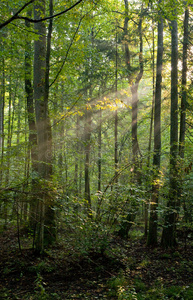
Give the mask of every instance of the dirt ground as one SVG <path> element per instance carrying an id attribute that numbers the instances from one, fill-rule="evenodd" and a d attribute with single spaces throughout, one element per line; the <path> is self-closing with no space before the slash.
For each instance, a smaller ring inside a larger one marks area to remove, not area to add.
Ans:
<path id="1" fill-rule="evenodd" d="M 102 253 L 91 252 L 86 254 L 74 253 L 73 249 L 67 251 L 64 244 L 59 243 L 53 247 L 42 256 L 37 256 L 32 249 L 27 248 L 27 241 L 22 243 L 22 247 L 21 252 L 18 248 L 18 241 L 17 232 L 12 228 L 1 233 L 0 239 L 0 299 L 97 299 L 118 299 L 118 296 L 113 291 L 112 283 L 118 277 L 124 277 L 131 286 L 135 285 L 137 291 L 143 284 L 147 289 L 154 288 L 176 286 L 187 286 L 193 283 L 193 250 L 191 245 L 187 245 L 186 250 L 182 243 L 174 250 L 164 250 L 158 247 L 153 249 L 147 247 L 144 238 L 122 240 L 118 237 L 114 237 L 111 242 L 108 249 Z"/>

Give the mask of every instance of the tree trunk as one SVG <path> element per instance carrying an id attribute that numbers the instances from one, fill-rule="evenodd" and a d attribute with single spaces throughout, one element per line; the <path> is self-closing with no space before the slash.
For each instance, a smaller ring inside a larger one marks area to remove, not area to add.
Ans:
<path id="1" fill-rule="evenodd" d="M 171 48 L 172 46 L 171 53 L 171 113 L 170 142 L 170 183 L 169 198 L 167 206 L 167 210 L 165 216 L 165 222 L 162 235 L 162 239 L 161 243 L 163 247 L 174 247 L 176 244 L 175 232 L 178 206 L 178 182 L 177 178 L 178 174 L 177 165 L 178 141 L 178 29 L 177 22 L 175 14 L 175 19 L 171 21 Z"/>
<path id="2" fill-rule="evenodd" d="M 91 144 L 90 146 L 91 132 L 91 113 L 90 108 L 86 107 L 85 116 L 85 126 L 84 131 L 85 129 L 85 199 L 87 203 L 89 211 L 91 208 L 91 203 L 90 186 L 90 177 L 89 173 L 90 165 L 90 152 Z"/>
<path id="3" fill-rule="evenodd" d="M 37 159 L 38 161 L 37 152 L 37 134 L 36 130 L 35 117 L 33 97 L 32 76 L 32 49 L 30 41 L 26 38 L 25 49 L 25 88 L 27 107 L 27 113 L 29 133 L 29 158 L 31 158 L 31 190 L 34 192 L 36 188 L 36 179 L 38 170 L 37 167 Z M 36 197 L 32 196 L 29 201 L 30 201 L 29 224 L 31 228 L 35 230 L 36 218 Z M 25 24 L 28 30 L 30 28 L 30 24 L 26 19 Z M 32 11 L 28 12 L 28 17 L 31 17 L 32 13 Z"/>
<path id="4" fill-rule="evenodd" d="M 141 7 L 141 13 L 138 26 L 139 38 L 140 41 L 139 46 L 139 71 L 135 79 L 132 83 L 131 89 L 132 97 L 132 121 L 131 125 L 132 137 L 132 159 L 134 174 L 134 179 L 140 183 L 141 179 L 139 164 L 139 157 L 140 151 L 138 141 L 137 127 L 138 107 L 138 89 L 139 83 L 143 75 L 143 49 L 142 26 L 142 18 L 143 6 Z M 129 231 L 135 219 L 139 206 L 131 202 L 130 208 L 127 213 L 127 217 L 120 223 L 121 227 L 119 231 L 119 235 L 123 237 L 127 237 Z M 125 2 L 125 13 L 124 30 L 125 42 L 124 40 L 125 48 L 125 58 L 128 76 L 128 82 L 130 83 L 131 80 L 130 75 L 131 75 L 130 54 L 127 38 L 128 32 L 128 20 L 129 22 L 128 13 L 128 0 L 124 0 Z M 129 198 L 128 196 L 128 201 L 130 201 Z"/>
<path id="5" fill-rule="evenodd" d="M 100 196 L 101 188 L 101 178 L 102 172 L 101 170 L 102 166 L 101 162 L 102 156 L 101 150 L 102 152 L 102 133 L 101 135 L 102 127 L 102 113 L 100 108 L 99 113 L 99 117 L 98 134 L 98 185 L 99 199 L 101 195 Z"/>
<path id="6" fill-rule="evenodd" d="M 115 172 L 115 180 L 116 186 L 118 182 L 118 176 L 117 178 L 118 170 L 118 111 L 116 108 L 115 112 L 114 127 L 114 135 L 115 139 L 114 146 L 115 153 L 114 154 Z M 115 38 L 116 48 L 116 54 L 115 71 L 115 96 L 117 99 L 118 83 L 118 53 L 117 36 L 117 27 L 116 29 L 116 34 Z M 117 190 L 117 186 L 116 187 Z"/>
<path id="7" fill-rule="evenodd" d="M 163 53 L 163 21 L 162 16 L 158 23 L 158 31 L 157 58 L 156 81 L 155 99 L 154 118 L 154 151 L 153 162 L 154 172 L 152 186 L 152 196 L 150 210 L 149 226 L 148 241 L 148 245 L 154 246 L 157 245 L 157 219 L 158 221 L 157 211 L 159 192 L 159 172 L 160 168 L 161 146 L 161 94 L 162 86 L 161 88 L 162 79 L 162 75 Z"/>
<path id="8" fill-rule="evenodd" d="M 134 171 L 135 174 L 137 174 L 138 162 L 137 162 L 138 160 L 139 148 L 137 130 L 137 126 L 138 108 L 138 83 L 134 83 L 131 88 L 132 98 L 132 156 Z"/>
<path id="9" fill-rule="evenodd" d="M 46 28 L 44 22 L 35 23 L 35 29 L 39 37 L 34 43 L 34 94 L 37 132 L 38 150 L 38 172 L 40 180 L 39 181 L 39 188 L 41 191 L 39 195 L 37 212 L 38 216 L 36 246 L 36 250 L 39 252 L 43 252 L 44 244 L 51 244 L 55 239 L 55 224 L 54 211 L 52 208 L 53 202 L 49 195 L 51 187 L 49 180 L 52 174 L 52 143 L 51 126 L 48 111 L 49 81 L 49 67 L 51 43 L 52 24 L 52 20 L 51 18 L 48 30 L 47 43 L 47 50 L 46 47 Z M 39 19 L 45 15 L 45 0 L 40 0 L 38 4 L 34 6 L 34 18 Z M 52 15 L 52 0 L 50 0 L 50 12 Z"/>
<path id="10" fill-rule="evenodd" d="M 53 160 L 52 145 L 52 136 L 51 123 L 49 115 L 48 105 L 49 95 L 49 84 L 50 66 L 51 44 L 51 40 L 53 23 L 53 19 L 50 19 L 49 23 L 47 39 L 46 60 L 45 86 L 44 102 L 45 106 L 45 131 L 46 153 L 46 179 L 50 181 L 52 174 L 52 164 Z M 44 242 L 47 246 L 51 244 L 55 241 L 56 237 L 55 210 L 54 212 L 53 205 L 54 207 L 54 202 L 53 195 L 51 199 L 48 193 L 52 192 L 51 186 L 48 186 L 48 190 L 46 194 L 45 218 L 45 235 Z M 49 0 L 49 14 L 53 16 L 53 0 Z M 49 192 L 49 188 L 51 189 Z"/>
<path id="11" fill-rule="evenodd" d="M 10 72 L 9 77 L 9 86 L 8 90 L 9 94 L 9 99 L 8 118 L 8 127 L 7 131 L 8 131 L 7 136 L 7 140 L 6 159 L 6 164 L 5 181 L 5 185 L 7 186 L 9 185 L 10 177 L 10 162 L 11 156 L 10 158 L 11 153 L 10 152 L 11 148 L 12 134 L 12 105 L 14 106 L 12 102 L 12 84 L 11 69 L 8 71 Z M 4 225 L 5 229 L 7 227 L 8 217 L 8 202 L 6 198 L 4 201 L 4 221 L 5 221 Z"/>
<path id="12" fill-rule="evenodd" d="M 21 99 L 18 99 L 17 115 L 18 120 L 17 121 L 17 144 L 18 146 L 20 142 L 20 138 L 21 124 L 21 112 L 20 114 L 21 108 Z"/>
<path id="13" fill-rule="evenodd" d="M 4 115 L 5 97 L 5 62 L 3 57 L 2 60 L 2 71 L 1 88 L 1 93 L 0 98 L 1 96 L 0 103 L 0 159 L 1 157 L 0 166 L 0 184 L 2 184 L 3 176 L 3 168 L 4 150 Z"/>
<path id="14" fill-rule="evenodd" d="M 183 49 L 182 68 L 182 83 L 181 102 L 180 121 L 180 128 L 179 147 L 179 154 L 181 158 L 184 158 L 185 143 L 186 117 L 186 103 L 187 93 L 186 89 L 187 79 L 187 58 L 188 46 L 189 30 L 188 26 L 189 20 L 189 11 L 188 7 L 185 11 L 184 24 L 184 30 Z"/>
<path id="15" fill-rule="evenodd" d="M 89 216 L 91 216 L 91 204 L 90 183 L 90 161 L 91 141 L 91 126 L 92 122 L 91 115 L 92 115 L 91 106 L 88 102 L 86 105 L 85 114 L 85 126 L 84 130 L 85 136 L 85 195 L 84 195 L 86 202 Z M 86 71 L 88 83 L 89 88 L 86 89 L 87 93 L 86 93 L 89 99 L 93 98 L 92 97 L 93 92 L 92 81 L 93 77 L 93 73 L 92 69 L 93 61 L 92 53 L 90 53 L 88 58 L 89 64 L 90 65 L 86 66 Z M 91 49 L 93 49 L 94 34 L 94 30 L 92 27 L 90 36 L 91 42 Z"/>
<path id="16" fill-rule="evenodd" d="M 132 99 L 132 121 L 131 125 L 132 135 L 132 158 L 133 162 L 134 174 L 138 177 L 137 171 L 138 157 L 140 152 L 139 148 L 137 132 L 137 127 L 138 105 L 138 89 L 139 83 L 143 75 L 143 49 L 142 28 L 142 16 L 143 6 L 142 9 L 141 14 L 138 26 L 139 36 L 140 41 L 139 58 L 139 72 L 136 77 L 134 82 L 133 82 L 131 87 Z M 130 56 L 130 52 L 127 39 L 128 31 L 128 20 L 129 22 L 128 13 L 128 0 L 124 0 L 125 4 L 125 12 L 124 31 L 124 35 L 126 40 L 124 41 L 125 47 L 125 60 L 127 69 L 128 77 L 128 81 L 130 84 L 131 78 L 131 71 Z"/>
<path id="17" fill-rule="evenodd" d="M 151 111 L 150 124 L 149 142 L 148 145 L 148 150 L 147 167 L 149 171 L 150 165 L 151 153 L 152 141 L 153 123 L 154 115 L 155 97 L 155 39 L 154 24 L 154 20 L 152 17 L 152 31 L 153 35 L 152 40 L 153 38 L 152 44 L 153 42 L 152 61 L 153 59 L 152 68 L 153 73 L 152 84 L 153 88 L 152 103 Z M 149 203 L 149 199 L 145 201 L 144 208 L 144 220 L 145 224 L 144 229 L 144 235 L 147 239 L 148 233 L 148 227 Z"/>
<path id="18" fill-rule="evenodd" d="M 80 124 L 79 116 L 77 114 L 76 127 L 76 151 L 77 155 L 75 157 L 75 171 L 74 176 L 75 194 L 77 198 L 78 196 L 78 178 L 79 164 L 78 166 L 79 160 L 80 151 L 79 146 L 80 148 L 79 142 L 80 144 L 79 140 L 79 136 Z"/>
<path id="19" fill-rule="evenodd" d="M 46 178 L 46 156 L 45 158 L 46 150 L 46 142 L 45 137 L 46 127 L 45 116 L 46 116 L 44 99 L 45 91 L 45 83 L 46 61 L 45 59 L 46 55 L 46 28 L 44 22 L 38 22 L 40 23 L 35 23 L 34 28 L 36 31 L 38 39 L 34 41 L 34 90 L 35 110 L 36 118 L 37 134 L 38 156 L 38 172 L 39 178 Z M 43 252 L 44 246 L 44 236 L 45 214 L 45 198 L 41 190 L 43 188 L 40 183 L 38 187 L 41 192 L 37 196 L 37 231 L 35 245 L 37 252 Z M 36 4 L 34 6 L 34 18 L 39 19 L 45 15 L 45 0 L 41 0 Z"/>

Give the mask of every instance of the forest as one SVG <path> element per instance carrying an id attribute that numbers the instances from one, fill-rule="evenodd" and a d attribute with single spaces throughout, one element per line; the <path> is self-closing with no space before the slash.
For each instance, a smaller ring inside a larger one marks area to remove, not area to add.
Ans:
<path id="1" fill-rule="evenodd" d="M 30 0 L 0 0 L 0 225 L 0 299 L 40 300 L 59 299 L 136 299 L 193 299 L 193 104 L 193 0 Z"/>

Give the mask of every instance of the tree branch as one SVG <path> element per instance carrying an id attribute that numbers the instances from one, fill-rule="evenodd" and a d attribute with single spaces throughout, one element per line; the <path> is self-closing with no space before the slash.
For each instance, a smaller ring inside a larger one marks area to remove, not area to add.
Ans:
<path id="1" fill-rule="evenodd" d="M 77 33 L 80 27 L 82 19 L 85 17 L 83 16 L 82 16 L 77 27 L 75 32 L 73 36 L 69 46 L 66 53 L 65 57 L 59 70 L 55 78 L 52 82 L 49 87 L 50 87 L 55 83 L 61 72 L 67 59 L 70 49 L 73 43 Z"/>
<path id="2" fill-rule="evenodd" d="M 63 14 L 74 8 L 76 6 L 84 0 L 80 0 L 75 3 L 75 4 L 61 12 L 51 16 L 39 19 L 32 19 L 27 17 L 19 16 L 19 13 L 24 10 L 24 8 L 28 6 L 30 4 L 34 2 L 36 0 L 31 0 L 22 7 L 16 14 L 6 21 L 4 23 L 0 24 L 0 29 L 1 29 L 10 23 L 14 20 L 17 19 L 21 19 L 26 20 L 32 23 L 36 23 L 48 20 L 54 18 Z"/>
<path id="3" fill-rule="evenodd" d="M 36 0 L 31 0 L 25 4 L 21 7 L 22 8 L 18 10 L 13 16 L 3 23 L 0 24 L 0 29 L 1 29 L 10 23 L 14 20 L 18 18 L 18 14 L 22 12 L 26 7 L 35 1 Z"/>
<path id="4" fill-rule="evenodd" d="M 80 0 L 75 3 L 75 4 L 61 12 L 51 16 L 40 19 L 32 19 L 25 17 L 21 16 L 17 16 L 16 19 L 22 19 L 30 21 L 28 22 L 36 23 L 48 20 L 54 18 L 63 14 L 74 8 L 76 6 L 84 0 Z"/>

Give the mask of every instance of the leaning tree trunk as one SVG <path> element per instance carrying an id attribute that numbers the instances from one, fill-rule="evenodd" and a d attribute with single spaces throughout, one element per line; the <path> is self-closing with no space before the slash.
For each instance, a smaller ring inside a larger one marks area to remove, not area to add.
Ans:
<path id="1" fill-rule="evenodd" d="M 150 211 L 149 226 L 148 241 L 148 245 L 155 246 L 157 243 L 157 222 L 158 220 L 157 211 L 159 192 L 159 172 L 160 168 L 161 146 L 161 94 L 162 86 L 161 88 L 162 78 L 162 74 L 163 52 L 163 21 L 162 16 L 158 22 L 158 41 L 157 59 L 156 82 L 155 98 L 154 117 L 154 152 L 153 161 L 154 173 L 152 187 L 152 195 Z"/>
<path id="2" fill-rule="evenodd" d="M 171 21 L 171 48 L 172 46 L 171 53 L 171 114 L 170 116 L 171 120 L 170 135 L 170 176 L 169 180 L 170 185 L 169 196 L 165 218 L 165 222 L 162 235 L 162 239 L 161 243 L 163 247 L 174 247 L 176 244 L 175 232 L 178 206 L 178 173 L 177 164 L 178 142 L 178 29 L 177 22 L 175 14 L 175 19 Z"/>

